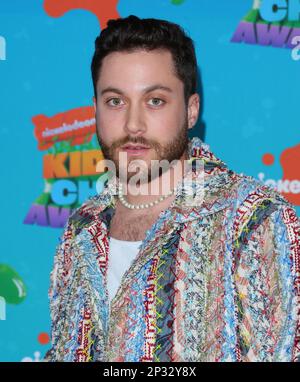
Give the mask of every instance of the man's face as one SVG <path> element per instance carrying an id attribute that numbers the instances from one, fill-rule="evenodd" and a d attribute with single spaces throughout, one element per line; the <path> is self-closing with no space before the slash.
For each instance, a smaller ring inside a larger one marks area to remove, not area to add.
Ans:
<path id="1" fill-rule="evenodd" d="M 94 105 L 96 110 L 97 134 L 104 157 L 111 160 L 115 163 L 118 178 L 122 169 L 127 169 L 127 165 L 134 159 L 143 160 L 146 165 L 148 178 L 150 182 L 150 168 L 151 160 L 166 160 L 170 162 L 187 156 L 188 130 L 193 124 L 188 122 L 190 109 L 186 107 L 184 99 L 184 85 L 175 75 L 171 53 L 165 50 L 145 51 L 141 50 L 133 52 L 114 52 L 105 57 L 103 61 L 97 85 L 97 101 Z M 146 149 L 135 151 L 124 148 L 129 144 L 147 146 Z M 119 162 L 119 152 L 126 153 L 128 160 L 127 164 Z M 126 171 L 128 179 L 135 173 Z"/>

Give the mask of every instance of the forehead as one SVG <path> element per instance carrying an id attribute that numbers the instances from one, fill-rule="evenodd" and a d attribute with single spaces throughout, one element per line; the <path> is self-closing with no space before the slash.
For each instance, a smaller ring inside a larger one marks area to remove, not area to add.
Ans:
<path id="1" fill-rule="evenodd" d="M 151 51 L 139 50 L 131 52 L 115 52 L 111 53 L 104 58 L 98 80 L 97 89 L 100 90 L 108 86 L 114 86 L 119 88 L 140 90 L 154 83 L 161 83 L 174 89 L 182 90 L 183 84 L 176 74 L 172 56 L 170 51 L 166 50 L 157 49 Z"/>

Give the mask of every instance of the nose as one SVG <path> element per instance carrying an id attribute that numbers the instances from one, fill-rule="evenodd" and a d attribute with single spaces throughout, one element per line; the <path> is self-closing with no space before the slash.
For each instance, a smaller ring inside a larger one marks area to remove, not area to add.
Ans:
<path id="1" fill-rule="evenodd" d="M 125 132 L 130 135 L 139 135 L 145 133 L 146 129 L 146 126 L 143 113 L 142 106 L 137 103 L 133 103 L 128 107 L 127 112 L 125 127 Z"/>

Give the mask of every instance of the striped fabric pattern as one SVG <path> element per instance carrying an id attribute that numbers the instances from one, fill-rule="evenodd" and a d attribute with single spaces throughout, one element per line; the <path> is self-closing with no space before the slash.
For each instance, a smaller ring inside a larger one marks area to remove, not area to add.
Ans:
<path id="1" fill-rule="evenodd" d="M 114 187 L 119 181 L 115 178 L 106 184 L 102 193 L 89 199 L 69 217 L 55 255 L 49 291 L 52 325 L 52 346 L 45 356 L 45 361 L 99 362 L 108 361 L 152 362 L 201 362 L 300 361 L 299 297 L 300 293 L 300 223 L 292 206 L 279 194 L 251 177 L 234 173 L 197 136 L 189 140 L 189 158 L 204 161 L 204 199 L 200 204 L 186 204 L 179 190 L 174 203 L 160 214 L 153 226 L 147 231 L 138 255 L 122 278 L 121 284 L 113 300 L 109 305 L 107 285 L 107 271 L 109 264 L 109 225 L 115 210 L 116 198 Z M 193 166 L 194 176 L 198 176 L 197 169 Z"/>

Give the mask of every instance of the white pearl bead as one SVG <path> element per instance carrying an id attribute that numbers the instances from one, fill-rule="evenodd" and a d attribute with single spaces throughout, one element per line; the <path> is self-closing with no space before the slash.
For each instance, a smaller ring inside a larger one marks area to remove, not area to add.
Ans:
<path id="1" fill-rule="evenodd" d="M 126 201 L 124 197 L 123 191 L 123 187 L 121 183 L 119 185 L 119 192 L 118 194 L 120 202 L 125 206 L 130 209 L 142 209 L 152 207 L 156 205 L 160 202 L 164 200 L 175 192 L 175 189 L 174 189 L 170 191 L 166 194 L 161 196 L 156 200 L 152 202 L 147 203 L 138 205 L 133 205 Z"/>

